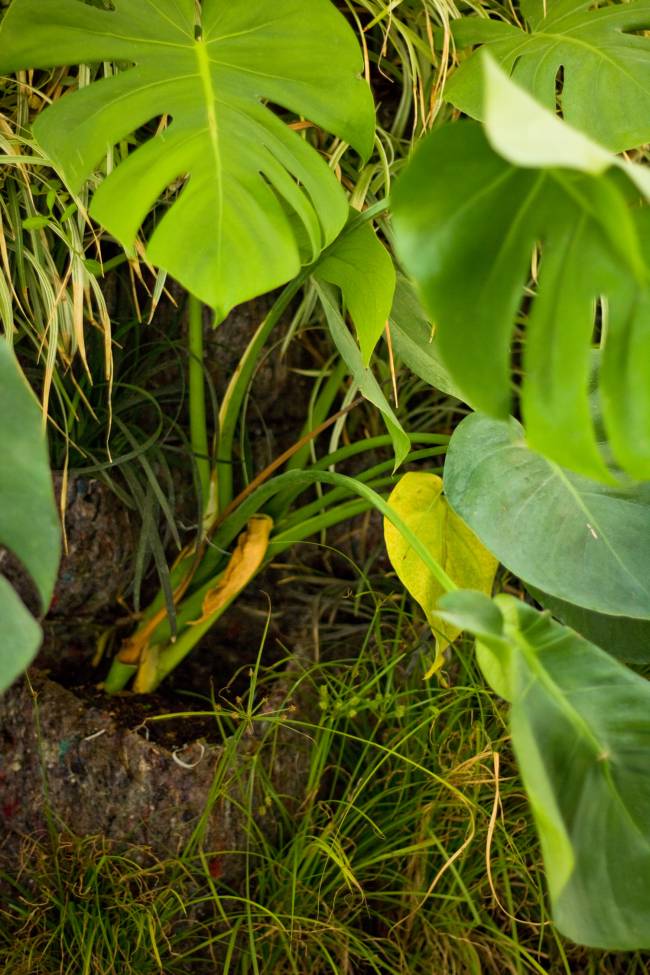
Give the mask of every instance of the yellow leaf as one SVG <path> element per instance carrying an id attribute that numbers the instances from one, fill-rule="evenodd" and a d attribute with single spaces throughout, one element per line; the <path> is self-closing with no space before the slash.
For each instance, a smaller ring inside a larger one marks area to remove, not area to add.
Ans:
<path id="1" fill-rule="evenodd" d="M 240 534 L 236 547 L 224 572 L 219 576 L 214 585 L 205 594 L 202 605 L 202 616 L 197 620 L 193 621 L 191 625 L 197 625 L 205 621 L 233 600 L 256 574 L 264 561 L 273 524 L 272 519 L 266 515 L 256 515 L 249 519 L 246 530 Z"/>
<path id="2" fill-rule="evenodd" d="M 429 550 L 432 556 L 460 588 L 476 590 L 490 595 L 498 563 L 465 523 L 450 507 L 442 493 L 443 483 L 441 477 L 425 472 L 411 472 L 403 476 L 389 497 L 389 503 Z M 384 519 L 384 535 L 389 558 L 402 584 L 423 609 L 436 638 L 436 659 L 426 676 L 428 677 L 442 665 L 442 655 L 447 646 L 462 632 L 450 624 L 439 620 L 436 616 L 437 603 L 444 590 L 409 544 L 389 520 Z"/>

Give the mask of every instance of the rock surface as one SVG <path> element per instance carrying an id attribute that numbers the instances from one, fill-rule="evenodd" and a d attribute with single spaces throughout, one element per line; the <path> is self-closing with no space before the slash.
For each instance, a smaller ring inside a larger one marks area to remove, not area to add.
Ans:
<path id="1" fill-rule="evenodd" d="M 265 831 L 274 829 L 268 801 L 266 780 L 285 797 L 299 797 L 304 787 L 307 766 L 305 743 L 277 719 L 277 709 L 283 705 L 289 682 L 280 681 L 264 708 L 270 720 L 257 720 L 217 745 L 199 739 L 173 751 L 147 738 L 145 728 L 133 730 L 119 725 L 108 698 L 104 707 L 90 707 L 35 669 L 0 700 L 0 824 L 4 840 L 0 845 L 0 867 L 10 871 L 17 854 L 21 837 L 47 835 L 48 821 L 60 829 L 67 827 L 81 837 L 98 835 L 151 849 L 158 856 L 176 855 L 194 840 L 213 858 L 214 875 L 233 885 L 242 877 L 243 857 L 235 852 L 245 849 L 247 814 L 240 810 L 242 805 Z"/>

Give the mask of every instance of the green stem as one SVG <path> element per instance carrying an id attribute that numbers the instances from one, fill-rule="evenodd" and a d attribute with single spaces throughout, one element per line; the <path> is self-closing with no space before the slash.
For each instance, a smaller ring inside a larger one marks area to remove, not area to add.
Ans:
<path id="1" fill-rule="evenodd" d="M 197 468 L 200 483 L 203 511 L 207 509 L 210 493 L 211 469 L 206 415 L 205 394 L 203 326 L 203 307 L 201 301 L 190 294 L 189 303 L 189 319 L 188 340 L 189 362 L 189 400 L 191 445 Z"/>
<path id="2" fill-rule="evenodd" d="M 233 500 L 234 467 L 233 444 L 243 402 L 263 348 L 273 330 L 279 322 L 290 303 L 309 275 L 309 270 L 304 270 L 297 279 L 285 288 L 259 327 L 246 349 L 228 386 L 222 402 L 219 417 L 219 442 L 217 452 L 218 511 L 223 512 Z"/>
<path id="3" fill-rule="evenodd" d="M 344 237 L 389 207 L 389 199 L 384 199 L 351 219 L 342 232 L 339 238 L 326 248 L 312 265 L 305 267 L 291 283 L 286 286 L 253 337 L 239 363 L 226 391 L 219 414 L 219 442 L 217 454 L 218 486 L 218 511 L 224 511 L 234 498 L 233 445 L 237 426 L 241 413 L 241 407 L 258 363 L 262 349 L 293 299 L 340 238 Z"/>

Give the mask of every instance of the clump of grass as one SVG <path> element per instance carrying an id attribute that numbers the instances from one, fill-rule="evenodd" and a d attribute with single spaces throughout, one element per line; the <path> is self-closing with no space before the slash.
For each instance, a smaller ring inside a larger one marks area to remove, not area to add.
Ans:
<path id="1" fill-rule="evenodd" d="M 238 851 L 204 850 L 199 836 L 180 859 L 160 862 L 144 851 L 117 852 L 102 841 L 62 837 L 48 849 L 32 844 L 25 847 L 22 869 L 3 908 L 0 970 L 15 973 L 200 973 L 316 975 L 416 975 L 434 972 L 461 975 L 543 974 L 640 975 L 648 971 L 649 955 L 595 953 L 563 941 L 551 924 L 538 842 L 509 746 L 505 705 L 482 683 L 469 646 L 451 657 L 439 683 L 422 681 L 430 648 L 422 623 L 408 614 L 401 596 L 366 592 L 359 610 L 358 596 L 348 600 L 348 620 L 322 626 L 321 659 L 298 674 L 286 700 L 262 715 L 253 698 L 234 704 L 242 713 L 234 735 L 243 734 L 249 721 L 264 721 L 265 745 L 251 764 L 254 776 L 244 798 L 238 783 L 238 801 L 246 827 L 246 839 Z M 298 804 L 271 787 L 264 756 L 272 753 L 279 727 L 309 749 L 307 783 Z M 215 866 L 225 854 L 243 858 L 246 875 L 236 889 L 224 885 Z M 361 648 L 352 660 L 337 660 L 331 649 L 342 644 L 342 634 Z M 273 675 L 253 674 L 257 702 Z M 292 711 L 290 705 L 308 691 L 315 708 Z M 229 779 L 222 771 L 213 795 L 222 795 Z"/>
<path id="2" fill-rule="evenodd" d="M 185 943 L 191 938 L 192 926 L 188 920 L 180 930 L 177 922 L 185 916 L 185 903 L 190 899 L 195 881 L 182 861 L 159 861 L 146 849 L 119 851 L 105 840 L 97 837 L 81 839 L 65 834 L 53 836 L 48 844 L 30 841 L 23 846 L 21 871 L 10 883 L 12 895 L 0 910 L 0 960 L 2 970 L 17 975 L 113 975 L 146 975 L 162 972 L 185 974 L 188 969 L 177 963 Z"/>

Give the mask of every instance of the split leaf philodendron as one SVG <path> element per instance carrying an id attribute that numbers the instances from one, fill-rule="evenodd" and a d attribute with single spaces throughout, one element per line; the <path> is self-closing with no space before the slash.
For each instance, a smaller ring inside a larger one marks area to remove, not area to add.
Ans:
<path id="1" fill-rule="evenodd" d="M 14 0 L 0 27 L 0 74 L 21 69 L 106 61 L 128 65 L 112 77 L 91 84 L 55 102 L 36 119 L 35 136 L 75 189 L 102 163 L 109 149 L 145 124 L 162 116 L 170 121 L 108 174 L 95 193 L 90 213 L 128 249 L 160 194 L 179 178 L 189 177 L 177 198 L 152 232 L 147 247 L 148 259 L 168 271 L 223 318 L 234 305 L 284 284 L 336 237 L 346 221 L 349 207 L 344 193 L 323 157 L 279 118 L 265 100 L 306 117 L 367 155 L 373 144 L 374 112 L 369 86 L 361 79 L 362 55 L 352 30 L 329 0 L 258 0 L 253 4 L 187 0 L 115 0 L 107 10 L 72 0 Z"/>
<path id="2" fill-rule="evenodd" d="M 493 659 L 485 669 L 488 677 L 496 677 L 495 689 L 510 701 L 512 740 L 541 840 L 555 921 L 561 932 L 576 941 L 600 948 L 625 950 L 650 947 L 650 777 L 647 770 L 650 745 L 650 684 L 593 644 L 511 596 L 499 595 L 492 601 L 482 594 L 465 591 L 446 595 L 441 599 L 442 616 L 448 623 L 475 634 L 485 657 Z"/>
<path id="3" fill-rule="evenodd" d="M 490 595 L 498 562 L 466 524 L 448 505 L 442 493 L 443 483 L 439 476 L 425 472 L 410 472 L 403 476 L 388 498 L 389 503 L 427 548 L 436 562 L 440 564 L 458 586 L 483 592 Z M 436 657 L 426 676 L 430 675 L 442 665 L 444 649 L 459 636 L 460 630 L 454 626 L 440 621 L 436 614 L 439 600 L 445 590 L 424 564 L 403 535 L 389 520 L 384 519 L 384 535 L 389 558 L 401 582 L 423 609 L 436 638 Z"/>
<path id="4" fill-rule="evenodd" d="M 650 29 L 650 7 L 646 0 L 604 5 L 598 9 L 588 0 L 522 0 L 520 7 L 527 24 L 526 30 L 486 16 L 462 18 L 453 22 L 454 39 L 458 50 L 475 45 L 483 45 L 514 80 L 528 90 L 549 110 L 554 111 L 557 99 L 556 85 L 559 71 L 563 72 L 561 101 L 563 115 L 570 124 L 587 133 L 617 153 L 650 141 L 650 40 L 644 32 Z M 463 112 L 475 118 L 484 118 L 482 65 L 480 48 L 461 63 L 445 88 L 445 97 Z"/>
<path id="5" fill-rule="evenodd" d="M 42 630 L 12 586 L 2 574 L 2 562 L 7 549 L 19 558 L 37 590 L 43 612 L 47 609 L 51 600 L 60 556 L 60 527 L 55 503 L 41 413 L 37 402 L 18 366 L 13 351 L 5 340 L 0 339 L 0 496 L 0 545 L 6 548 L 0 550 L 0 619 L 3 623 L 0 641 L 0 691 L 8 687 L 31 662 L 41 644 Z"/>
<path id="6" fill-rule="evenodd" d="M 484 84 L 490 109 L 486 131 L 473 121 L 443 125 L 422 141 L 394 192 L 395 229 L 399 253 L 418 283 L 425 303 L 436 324 L 439 353 L 466 399 L 473 407 L 502 420 L 512 411 L 511 354 L 519 314 L 530 304 L 525 333 L 521 403 L 528 442 L 556 462 L 602 481 L 615 481 L 592 419 L 592 342 L 600 327 L 601 363 L 597 378 L 604 424 L 616 464 L 637 478 L 650 477 L 650 333 L 645 324 L 650 314 L 650 212 L 639 204 L 641 195 L 650 197 L 650 179 L 645 169 L 622 162 L 540 107 L 484 56 Z M 537 269 L 531 270 L 537 247 L 541 251 Z"/>

